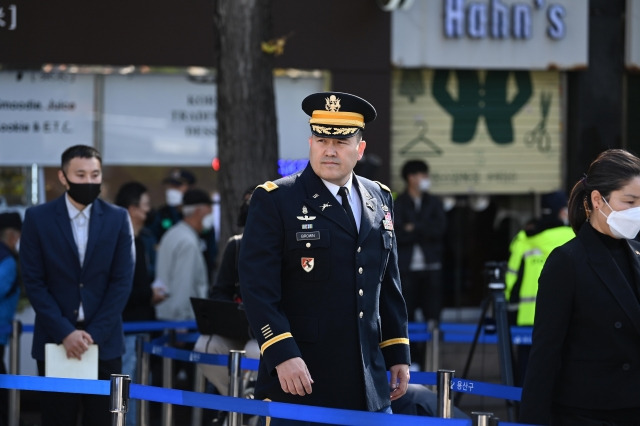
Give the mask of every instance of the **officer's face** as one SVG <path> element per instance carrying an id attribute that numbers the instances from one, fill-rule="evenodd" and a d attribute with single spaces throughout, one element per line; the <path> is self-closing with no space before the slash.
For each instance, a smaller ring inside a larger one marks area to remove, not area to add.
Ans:
<path id="1" fill-rule="evenodd" d="M 310 164 L 316 174 L 323 179 L 337 185 L 342 186 L 348 181 L 350 175 L 358 160 L 362 158 L 366 146 L 366 142 L 356 135 L 349 138 L 341 139 L 334 139 L 312 135 L 309 140 L 310 150 Z"/>

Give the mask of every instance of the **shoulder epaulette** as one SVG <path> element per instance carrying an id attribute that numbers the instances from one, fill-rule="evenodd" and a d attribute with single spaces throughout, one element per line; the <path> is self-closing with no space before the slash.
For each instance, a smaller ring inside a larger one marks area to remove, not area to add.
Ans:
<path id="1" fill-rule="evenodd" d="M 268 192 L 270 192 L 278 188 L 278 185 L 271 181 L 268 181 L 263 184 L 257 186 L 257 188 L 262 188 Z"/>
<path id="2" fill-rule="evenodd" d="M 373 181 L 375 182 L 384 190 L 385 190 L 390 193 L 391 193 L 391 191 L 389 187 L 378 181 Z"/>

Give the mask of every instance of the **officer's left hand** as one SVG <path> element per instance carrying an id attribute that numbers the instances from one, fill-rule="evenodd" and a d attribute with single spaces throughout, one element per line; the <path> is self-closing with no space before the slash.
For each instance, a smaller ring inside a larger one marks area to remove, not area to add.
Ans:
<path id="1" fill-rule="evenodd" d="M 405 364 L 398 364 L 390 367 L 390 382 L 391 392 L 390 397 L 391 401 L 397 400 L 405 394 L 408 388 L 409 381 L 410 377 L 409 369 L 409 365 Z"/>

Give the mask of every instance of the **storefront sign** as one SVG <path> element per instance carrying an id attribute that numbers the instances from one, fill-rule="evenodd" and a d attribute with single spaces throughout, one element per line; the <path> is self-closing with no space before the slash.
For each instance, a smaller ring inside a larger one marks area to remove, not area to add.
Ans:
<path id="1" fill-rule="evenodd" d="M 132 165 L 198 165 L 203 166 L 211 163 L 216 154 L 216 89 L 214 83 L 189 80 L 185 75 L 133 75 L 129 76 L 111 75 L 105 77 L 104 92 L 104 159 L 111 164 Z"/>
<path id="2" fill-rule="evenodd" d="M 85 75 L 63 74 L 50 74 L 38 72 L 0 72 L 0 165 L 27 165 L 35 163 L 42 165 L 59 165 L 61 153 L 68 147 L 75 144 L 93 144 L 94 104 L 94 77 Z"/>
<path id="3" fill-rule="evenodd" d="M 428 67 L 502 69 L 544 69 L 553 68 L 568 69 L 587 66 L 588 24 L 588 2 L 577 2 L 569 0 L 485 0 L 481 1 L 459 0 L 416 1 L 409 9 L 394 11 L 392 19 L 392 60 L 398 67 Z"/>
<path id="4" fill-rule="evenodd" d="M 146 75 L 118 76 L 114 75 L 105 77 L 104 159 L 111 164 L 130 165 L 163 165 L 208 166 L 217 155 L 216 85 L 212 82 L 200 82 L 181 75 Z M 275 83 L 279 141 L 279 157 L 283 163 L 280 167 L 291 168 L 290 161 L 308 157 L 308 138 L 310 134 L 307 117 L 299 106 L 302 99 L 308 94 L 322 89 L 323 80 L 316 78 L 301 78 L 277 77 Z"/>
<path id="5" fill-rule="evenodd" d="M 0 31 L 3 30 L 13 31 L 17 29 L 18 25 L 18 19 L 17 21 L 18 13 L 18 9 L 16 4 L 11 4 L 7 6 L 0 6 Z"/>
<path id="6" fill-rule="evenodd" d="M 542 72 L 487 70 L 425 70 L 407 69 L 394 72 L 392 87 L 392 159 L 391 170 L 395 171 L 392 180 L 393 190 L 402 190 L 404 184 L 399 174 L 405 161 L 412 159 L 424 159 L 430 164 L 434 192 L 445 194 L 512 194 L 553 191 L 561 187 L 561 156 L 562 150 L 561 95 L 560 76 L 558 72 Z"/>
<path id="7" fill-rule="evenodd" d="M 99 145 L 105 163 L 112 165 L 143 165 L 210 166 L 217 153 L 216 87 L 213 81 L 201 81 L 182 75 L 104 75 L 104 84 L 94 85 L 95 76 L 68 73 L 54 74 L 35 72 L 0 72 L 0 166 L 37 164 L 42 165 L 58 165 L 61 151 L 74 144 Z M 309 93 L 321 91 L 324 86 L 324 78 L 300 76 L 295 78 L 280 76 L 275 78 L 276 113 L 278 118 L 279 153 L 281 174 L 287 174 L 300 170 L 306 163 L 310 133 L 307 115 L 300 109 L 300 102 Z M 104 100 L 103 109 L 95 113 L 94 90 L 99 90 L 97 95 Z M 97 122 L 95 129 L 103 134 L 94 134 L 94 126 Z"/>

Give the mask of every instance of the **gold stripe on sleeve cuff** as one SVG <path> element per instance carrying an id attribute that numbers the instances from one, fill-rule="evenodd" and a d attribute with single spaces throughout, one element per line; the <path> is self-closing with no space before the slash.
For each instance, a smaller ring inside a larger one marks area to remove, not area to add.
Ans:
<path id="1" fill-rule="evenodd" d="M 379 343 L 379 348 L 384 348 L 391 345 L 398 344 L 404 344 L 409 345 L 409 339 L 407 338 L 396 338 L 394 339 L 390 339 Z"/>
<path id="2" fill-rule="evenodd" d="M 272 338 L 265 342 L 261 347 L 261 354 L 264 354 L 264 351 L 270 346 L 278 342 L 287 338 L 292 338 L 292 334 L 288 332 L 286 332 Z"/>

